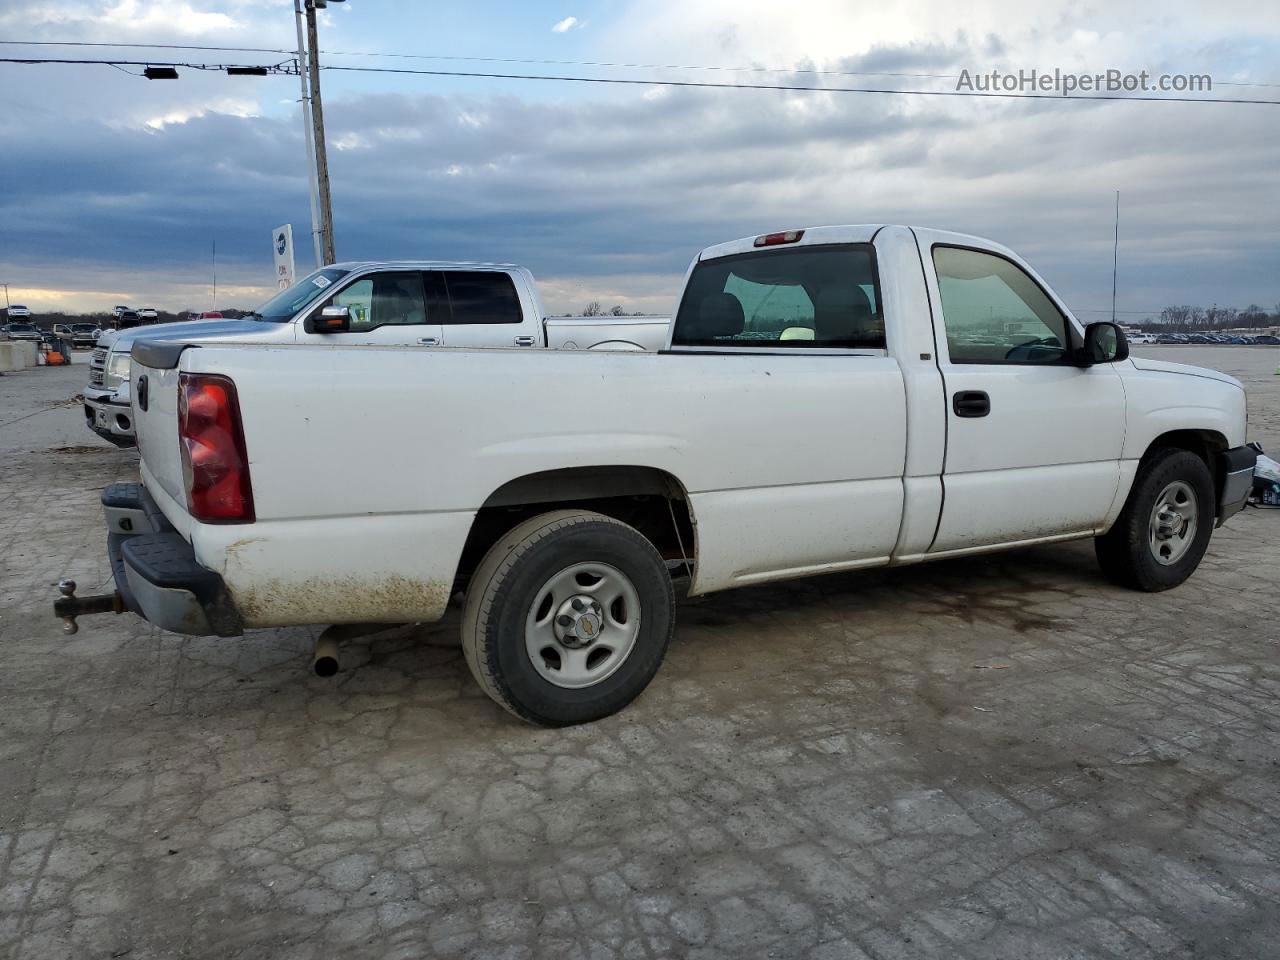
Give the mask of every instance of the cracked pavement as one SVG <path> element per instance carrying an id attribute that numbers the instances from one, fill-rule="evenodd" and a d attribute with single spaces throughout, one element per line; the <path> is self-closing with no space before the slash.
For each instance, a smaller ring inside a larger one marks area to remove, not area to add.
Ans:
<path id="1" fill-rule="evenodd" d="M 480 694 L 456 645 L 457 622 L 389 631 L 344 645 L 342 673 L 326 681 L 307 672 L 315 629 L 262 630 L 235 641 L 166 635 L 133 616 L 87 618 L 69 639 L 49 613 L 57 579 L 72 576 L 85 594 L 111 589 L 98 492 L 107 482 L 136 478 L 136 457 L 92 438 L 67 400 L 84 378 L 83 354 L 73 370 L 36 370 L 0 377 L 0 636 L 8 660 L 0 676 L 0 957 L 16 960 L 271 957 L 720 958 L 1280 957 L 1280 596 L 1280 513 L 1250 509 L 1216 532 L 1202 569 L 1182 588 L 1155 596 L 1123 591 L 1100 580 L 1087 543 L 743 590 L 682 603 L 671 653 L 649 690 L 620 716 L 555 732 L 521 725 Z M 1142 351 L 1235 372 L 1250 388 L 1251 438 L 1280 451 L 1280 349 L 1168 347 Z"/>

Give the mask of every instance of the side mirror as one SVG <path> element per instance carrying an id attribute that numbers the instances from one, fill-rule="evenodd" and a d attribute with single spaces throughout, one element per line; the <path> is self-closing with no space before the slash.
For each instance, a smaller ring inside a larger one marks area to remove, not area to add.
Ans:
<path id="1" fill-rule="evenodd" d="M 318 315 L 313 315 L 311 320 L 312 332 L 317 333 L 332 333 L 349 331 L 351 327 L 351 320 L 350 311 L 347 306 L 331 305 L 323 308 Z"/>
<path id="2" fill-rule="evenodd" d="M 1084 334 L 1084 343 L 1077 356 L 1079 365 L 1084 366 L 1122 361 L 1129 357 L 1129 345 L 1123 330 L 1116 324 L 1104 321 L 1091 323 L 1086 326 Z"/>

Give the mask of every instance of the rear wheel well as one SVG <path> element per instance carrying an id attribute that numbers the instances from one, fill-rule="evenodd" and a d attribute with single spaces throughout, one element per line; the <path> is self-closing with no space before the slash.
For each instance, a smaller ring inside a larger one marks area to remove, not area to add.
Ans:
<path id="1" fill-rule="evenodd" d="M 635 528 L 655 546 L 674 575 L 691 574 L 696 552 L 695 524 L 686 489 L 674 476 L 656 468 L 634 466 L 569 468 L 530 474 L 508 482 L 491 494 L 476 513 L 461 555 L 455 579 L 455 591 L 464 589 L 485 554 L 501 536 L 529 518 L 554 510 L 577 509 L 603 514 Z"/>

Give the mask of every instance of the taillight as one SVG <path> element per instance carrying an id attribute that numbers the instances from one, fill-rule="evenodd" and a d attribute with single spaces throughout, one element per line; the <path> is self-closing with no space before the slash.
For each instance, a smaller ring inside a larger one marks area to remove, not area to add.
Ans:
<path id="1" fill-rule="evenodd" d="M 188 510 L 193 518 L 203 523 L 249 523 L 255 520 L 249 467 L 235 386 L 229 378 L 219 375 L 182 373 L 179 377 L 179 432 Z"/>
<path id="2" fill-rule="evenodd" d="M 752 244 L 756 247 L 770 246 L 797 242 L 804 236 L 804 230 L 793 230 L 757 236 Z"/>

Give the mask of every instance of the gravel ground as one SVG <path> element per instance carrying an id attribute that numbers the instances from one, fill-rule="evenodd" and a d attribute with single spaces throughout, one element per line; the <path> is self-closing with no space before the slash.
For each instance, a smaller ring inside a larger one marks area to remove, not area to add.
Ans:
<path id="1" fill-rule="evenodd" d="M 480 694 L 454 645 L 456 624 L 386 633 L 348 646 L 342 674 L 327 682 L 307 674 L 313 629 L 255 631 L 241 640 L 193 639 L 162 633 L 131 616 L 90 618 L 68 639 L 48 612 L 56 579 L 72 576 L 87 594 L 110 585 L 97 492 L 107 482 L 136 477 L 136 457 L 93 438 L 71 398 L 85 377 L 84 366 L 0 377 L 0 635 L 11 658 L 0 673 L 0 957 L 20 958 L 606 957 L 1019 958 L 1280 957 L 1280 667 L 1277 663 L 1280 514 L 1248 510 L 1216 533 L 1202 570 L 1181 589 L 1151 597 L 1114 588 L 1099 579 L 1088 543 L 744 590 L 683 603 L 671 654 L 649 692 L 620 715 L 586 727 L 549 732 L 518 724 Z M 1141 353 L 1222 368 L 1247 381 L 1254 438 L 1280 451 L 1280 349 L 1167 347 Z"/>

